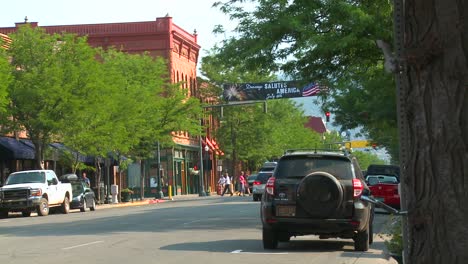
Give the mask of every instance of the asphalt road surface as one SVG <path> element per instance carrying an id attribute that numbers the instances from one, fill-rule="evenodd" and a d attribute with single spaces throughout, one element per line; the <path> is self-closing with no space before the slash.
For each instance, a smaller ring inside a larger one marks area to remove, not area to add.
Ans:
<path id="1" fill-rule="evenodd" d="M 262 249 L 261 224 L 259 217 L 259 202 L 253 202 L 251 197 L 217 197 L 202 199 L 162 203 L 139 206 L 112 208 L 98 207 L 96 211 L 82 213 L 74 209 L 67 215 L 57 213 L 44 217 L 39 217 L 34 214 L 30 217 L 23 217 L 19 214 L 10 214 L 9 218 L 0 220 L 0 264 L 19 263 L 65 263 L 69 264 L 78 263 L 128 263 L 132 264 L 147 263 L 177 263 L 216 264 L 265 263 L 271 264 L 280 263 L 310 263 L 342 264 L 369 263 L 365 261 L 381 259 L 384 244 L 380 236 L 376 234 L 372 249 L 367 252 L 354 252 L 352 240 L 333 239 L 321 240 L 314 236 L 292 238 L 290 243 L 281 243 L 277 250 L 270 251 Z M 379 231 L 389 216 L 385 214 L 376 214 L 375 230 Z"/>

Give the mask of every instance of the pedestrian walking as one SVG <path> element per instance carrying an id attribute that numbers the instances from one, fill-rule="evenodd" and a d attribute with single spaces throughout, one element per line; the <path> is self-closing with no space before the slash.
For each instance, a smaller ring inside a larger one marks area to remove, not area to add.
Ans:
<path id="1" fill-rule="evenodd" d="M 90 180 L 88 177 L 87 179 L 86 172 L 83 172 L 82 174 L 82 178 L 85 183 L 86 183 L 89 188 L 90 186 Z"/>
<path id="2" fill-rule="evenodd" d="M 247 181 L 245 177 L 246 177 L 245 172 L 243 171 L 241 171 L 241 174 L 239 176 L 239 196 L 245 196 L 245 192 L 246 192 L 245 190 Z"/>
<path id="3" fill-rule="evenodd" d="M 223 191 L 225 187 L 226 182 L 226 178 L 225 175 L 221 175 L 221 176 L 218 181 L 218 191 L 219 189 L 218 194 L 221 195 L 222 195 Z"/>
<path id="4" fill-rule="evenodd" d="M 245 183 L 245 188 L 246 194 L 250 196 L 251 195 L 250 190 L 250 186 L 248 180 L 248 179 L 250 172 L 249 174 L 245 173 L 244 175 L 245 181 L 246 185 Z"/>
<path id="5" fill-rule="evenodd" d="M 223 197 L 226 192 L 226 190 L 227 192 L 228 190 L 232 197 L 233 195 L 232 187 L 231 180 L 232 180 L 227 171 L 226 171 L 224 175 L 225 179 L 225 184 L 224 182 L 225 186 L 224 189 L 221 195 L 221 197 L 222 195 Z"/>

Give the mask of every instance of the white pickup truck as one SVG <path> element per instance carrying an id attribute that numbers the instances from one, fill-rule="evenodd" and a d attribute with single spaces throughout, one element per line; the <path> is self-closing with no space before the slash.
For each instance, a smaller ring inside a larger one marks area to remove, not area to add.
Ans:
<path id="1" fill-rule="evenodd" d="M 49 214 L 49 208 L 60 206 L 62 213 L 67 214 L 70 209 L 70 200 L 72 196 L 72 188 L 70 183 L 61 183 L 58 179 L 54 171 L 50 170 L 28 170 L 24 171 L 15 172 L 9 175 L 4 185 L 0 189 L 0 218 L 7 218 L 9 212 L 21 212 L 23 216 L 30 216 L 32 211 L 37 211 L 38 216 L 45 216 Z"/>

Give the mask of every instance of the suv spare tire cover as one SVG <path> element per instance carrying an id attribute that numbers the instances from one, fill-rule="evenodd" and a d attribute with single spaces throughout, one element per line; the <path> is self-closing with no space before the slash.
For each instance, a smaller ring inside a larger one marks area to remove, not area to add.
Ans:
<path id="1" fill-rule="evenodd" d="M 326 217 L 332 215 L 341 205 L 343 198 L 343 189 L 339 181 L 332 174 L 325 172 L 315 172 L 306 176 L 300 183 L 297 190 L 297 200 L 299 205 L 310 215 L 316 217 Z"/>

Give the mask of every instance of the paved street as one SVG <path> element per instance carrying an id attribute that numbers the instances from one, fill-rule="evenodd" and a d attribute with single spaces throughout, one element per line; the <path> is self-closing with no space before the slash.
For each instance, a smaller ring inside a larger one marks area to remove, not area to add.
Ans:
<path id="1" fill-rule="evenodd" d="M 266 251 L 262 248 L 261 235 L 261 223 L 259 219 L 259 202 L 253 202 L 251 197 L 213 197 L 183 201 L 171 201 L 146 205 L 122 207 L 101 206 L 94 212 L 81 213 L 75 209 L 68 215 L 54 214 L 44 217 L 34 216 L 25 218 L 11 213 L 10 218 L 0 220 L 0 263 L 162 263 L 230 264 L 249 263 L 322 263 L 333 264 L 396 263 L 387 261 L 382 253 L 384 246 L 382 239 L 376 235 L 372 249 L 367 252 L 354 252 L 352 240 L 319 240 L 313 236 L 292 239 L 290 244 L 281 243 L 278 250 Z M 376 230 L 380 229 L 388 215 L 378 214 L 376 218 Z"/>

